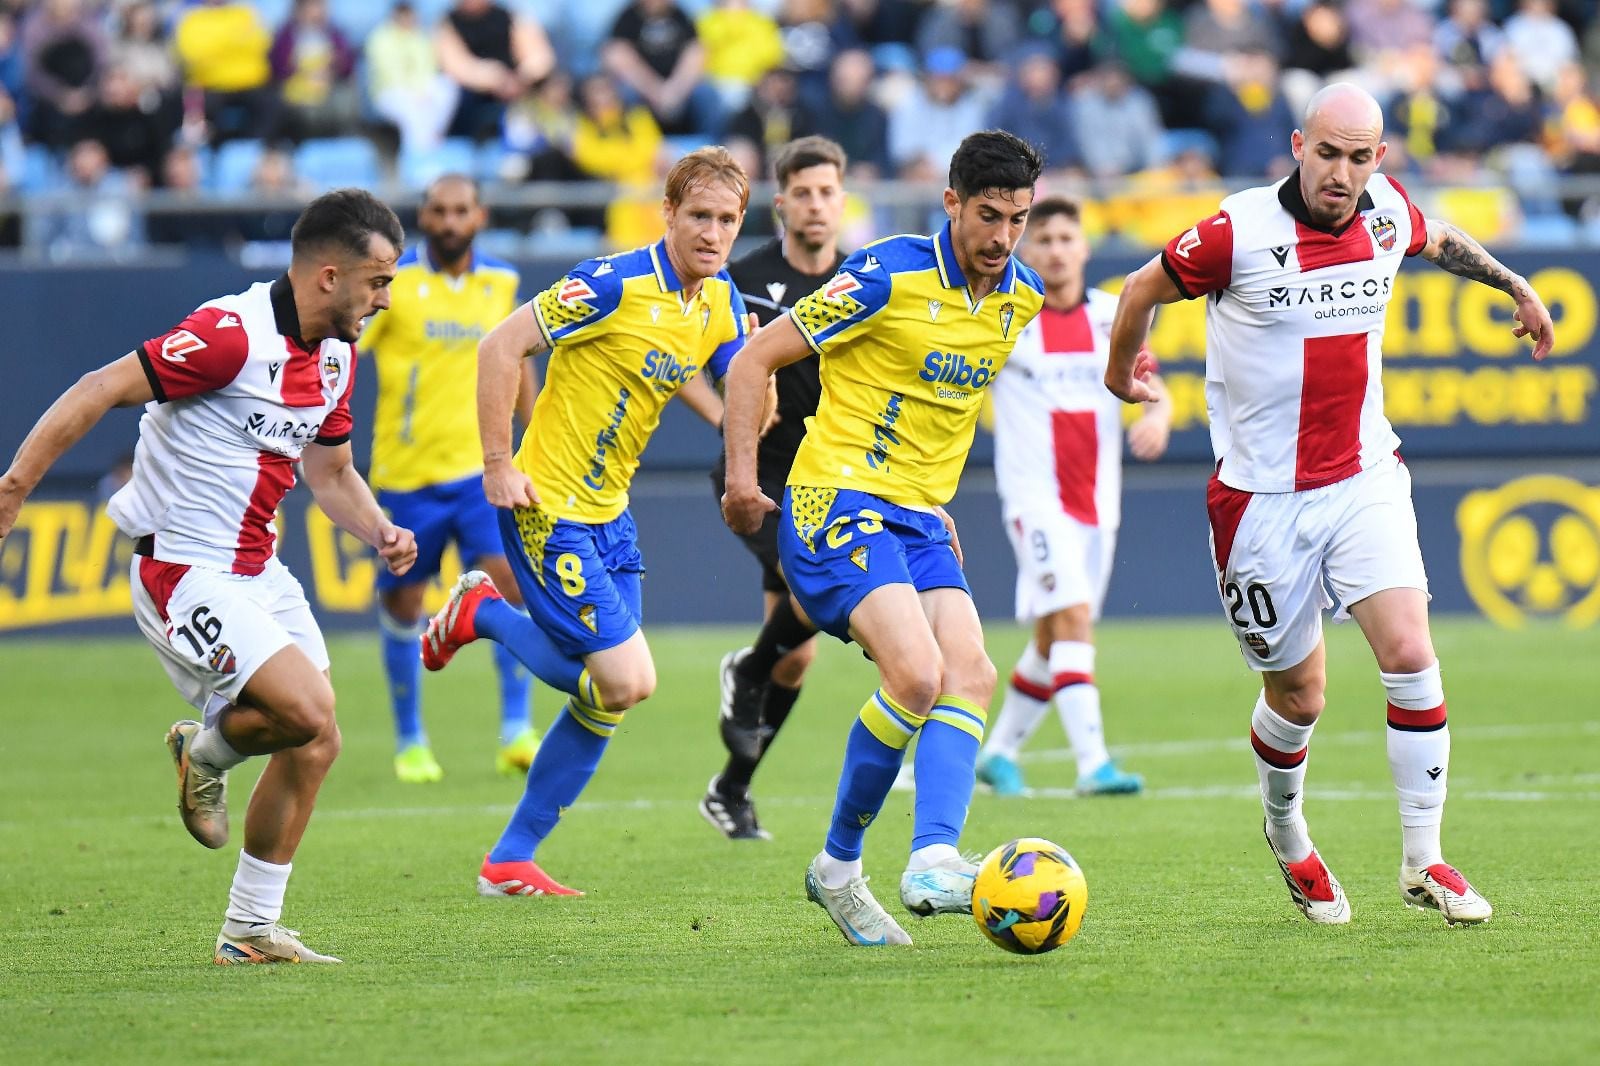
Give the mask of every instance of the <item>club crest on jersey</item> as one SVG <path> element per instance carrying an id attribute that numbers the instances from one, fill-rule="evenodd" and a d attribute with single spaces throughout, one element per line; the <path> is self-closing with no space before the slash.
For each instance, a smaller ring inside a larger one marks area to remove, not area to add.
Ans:
<path id="1" fill-rule="evenodd" d="M 930 321 L 936 322 L 939 313 L 943 305 L 942 301 L 934 300 L 928 300 L 928 308 L 930 315 Z"/>
<path id="2" fill-rule="evenodd" d="M 1006 302 L 1000 307 L 1000 317 L 1003 339 L 1009 339 L 1009 332 L 1013 322 L 1015 311 L 1014 303 Z"/>
<path id="3" fill-rule="evenodd" d="M 177 330 L 167 336 L 162 342 L 161 355 L 164 360 L 176 363 L 186 363 L 188 355 L 202 350 L 207 346 L 205 342 L 189 330 Z"/>
<path id="4" fill-rule="evenodd" d="M 580 622 L 593 633 L 597 633 L 597 624 L 595 620 L 596 608 L 593 604 L 586 604 L 581 606 L 578 613 Z"/>
<path id="5" fill-rule="evenodd" d="M 237 667 L 236 656 L 227 644 L 219 644 L 212 651 L 208 659 L 208 663 L 213 671 L 222 674 L 231 674 L 235 672 Z"/>
<path id="6" fill-rule="evenodd" d="M 1265 659 L 1269 655 L 1270 646 L 1262 634 L 1254 632 L 1250 632 L 1245 635 L 1245 642 L 1257 657 Z"/>
<path id="7" fill-rule="evenodd" d="M 702 333 L 707 332 L 709 325 L 709 320 L 711 313 L 711 308 L 708 306 L 703 306 L 701 311 L 702 325 Z"/>
<path id="8" fill-rule="evenodd" d="M 341 364 L 335 355 L 329 354 L 323 359 L 322 370 L 330 385 L 336 383 L 342 370 Z"/>
<path id="9" fill-rule="evenodd" d="M 869 547 L 866 545 L 861 545 L 852 550 L 849 555 L 850 561 L 857 566 L 865 573 L 868 569 L 868 559 Z"/>
<path id="10" fill-rule="evenodd" d="M 580 277 L 568 277 L 561 285 L 557 292 L 557 299 L 563 304 L 569 305 L 580 304 L 595 297 L 595 291 Z"/>
<path id="11" fill-rule="evenodd" d="M 848 273 L 840 272 L 826 285 L 823 291 L 824 299 L 835 300 L 861 289 L 861 283 Z"/>
<path id="12" fill-rule="evenodd" d="M 1397 227 L 1393 220 L 1386 215 L 1380 215 L 1370 220 L 1369 224 L 1373 237 L 1383 251 L 1389 251 L 1393 249 L 1397 241 L 1398 232 Z"/>

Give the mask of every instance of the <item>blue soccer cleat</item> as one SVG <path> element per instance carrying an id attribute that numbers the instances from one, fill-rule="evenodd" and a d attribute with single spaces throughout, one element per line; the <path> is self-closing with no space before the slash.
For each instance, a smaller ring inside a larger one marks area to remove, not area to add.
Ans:
<path id="1" fill-rule="evenodd" d="M 976 776 L 978 781 L 989 785 L 997 796 L 1014 797 L 1026 794 L 1027 790 L 1020 768 L 1013 759 L 998 753 L 992 753 L 981 758 L 976 768 Z"/>
<path id="2" fill-rule="evenodd" d="M 1141 792 L 1143 788 L 1143 779 L 1141 775 L 1122 771 L 1113 760 L 1109 759 L 1093 771 L 1079 776 L 1076 785 L 1076 791 L 1080 796 L 1134 794 Z"/>

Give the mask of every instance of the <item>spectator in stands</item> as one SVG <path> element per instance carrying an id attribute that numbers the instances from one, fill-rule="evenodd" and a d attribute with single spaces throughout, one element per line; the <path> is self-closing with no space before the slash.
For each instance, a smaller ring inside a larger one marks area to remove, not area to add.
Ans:
<path id="1" fill-rule="evenodd" d="M 1255 52 L 1235 57 L 1235 76 L 1228 85 L 1213 87 L 1206 101 L 1207 126 L 1219 139 L 1223 176 L 1254 179 L 1280 177 L 1290 172 L 1294 166 L 1289 143 L 1290 132 L 1299 126 L 1299 117 L 1291 112 L 1280 89 L 1278 61 L 1269 53 Z"/>
<path id="2" fill-rule="evenodd" d="M 1090 73 L 1073 97 L 1073 110 L 1080 154 L 1090 174 L 1099 178 L 1109 178 L 1149 168 L 1160 162 L 1160 147 L 1164 133 L 1158 105 L 1149 90 L 1134 82 L 1126 68 L 1119 61 L 1106 61 Z"/>
<path id="3" fill-rule="evenodd" d="M 85 135 L 104 144 L 112 167 L 131 171 L 136 184 L 148 186 L 159 181 L 162 164 L 177 128 L 178 112 L 163 106 L 162 96 L 153 91 L 144 91 L 128 69 L 112 62 L 101 77 L 97 100 L 86 115 L 83 126 Z"/>
<path id="4" fill-rule="evenodd" d="M 143 219 L 133 206 L 128 183 L 122 175 L 112 169 L 106 147 L 93 139 L 83 139 L 72 146 L 66 159 L 65 172 L 73 199 L 70 206 L 64 207 L 43 219 L 44 245 L 55 260 L 119 258 L 137 250 L 144 240 Z"/>
<path id="5" fill-rule="evenodd" d="M 672 0 L 635 0 L 620 12 L 602 49 L 602 66 L 631 94 L 648 106 L 661 130 L 671 135 L 716 133 L 721 125 L 721 108 L 714 91 L 701 80 L 705 67 L 705 51 L 687 14 Z"/>
<path id="6" fill-rule="evenodd" d="M 660 234 L 659 198 L 656 192 L 656 178 L 663 137 L 651 111 L 642 104 L 626 105 L 614 81 L 607 75 L 597 74 L 584 79 L 579 88 L 580 113 L 574 131 L 572 158 L 587 178 L 615 182 L 622 188 L 606 211 L 606 235 L 613 247 L 628 248 L 647 243 Z"/>
<path id="7" fill-rule="evenodd" d="M 1539 140 L 1543 129 L 1543 111 L 1536 93 L 1514 51 L 1508 48 L 1501 51 L 1490 64 L 1487 84 L 1483 89 L 1462 94 L 1459 101 L 1459 119 L 1441 132 L 1439 150 L 1465 155 L 1472 161 L 1498 148 L 1518 144 L 1531 145 Z"/>
<path id="8" fill-rule="evenodd" d="M 1235 58 L 1246 53 L 1282 56 L 1283 46 L 1276 25 L 1261 12 L 1249 11 L 1244 0 L 1205 0 L 1190 7 L 1184 18 L 1184 47 L 1175 60 L 1175 69 L 1200 81 L 1219 83 L 1235 80 Z"/>
<path id="9" fill-rule="evenodd" d="M 22 91 L 24 75 L 16 14 L 9 8 L 0 6 L 0 86 L 13 100 Z"/>
<path id="10" fill-rule="evenodd" d="M 1361 64 L 1384 81 L 1394 83 L 1403 70 L 1404 56 L 1419 44 L 1431 44 L 1435 32 L 1434 17 L 1429 11 L 1407 0 L 1349 0 L 1345 10 L 1351 29 L 1351 47 Z"/>
<path id="11" fill-rule="evenodd" d="M 939 181 L 947 177 L 950 158 L 965 136 L 982 128 L 987 115 L 983 100 L 970 87 L 965 74 L 966 58 L 955 48 L 939 48 L 925 57 L 921 82 L 899 102 L 889 115 L 889 151 L 900 177 L 909 180 Z"/>
<path id="12" fill-rule="evenodd" d="M 1587 72 L 1581 64 L 1571 63 L 1562 68 L 1552 100 L 1554 116 L 1550 126 L 1550 149 L 1553 161 L 1566 174 L 1587 175 L 1600 174 L 1600 105 L 1590 85 Z M 1568 214 L 1588 218 L 1595 218 L 1595 206 L 1600 198 L 1593 195 L 1567 195 L 1561 205 Z"/>
<path id="13" fill-rule="evenodd" d="M 990 112 L 987 125 L 1005 129 L 1031 144 L 1040 151 L 1049 172 L 1081 168 L 1082 160 L 1078 150 L 1078 138 L 1069 101 L 1060 84 L 1060 72 L 1056 65 L 1054 49 L 1047 43 L 1035 42 L 1024 46 L 1015 53 L 1011 65 L 1016 73 Z"/>
<path id="14" fill-rule="evenodd" d="M 954 48 L 965 54 L 969 61 L 968 76 L 999 79 L 1004 73 L 1002 63 L 1023 36 L 1023 21 L 1013 0 L 952 0 L 931 6 L 923 17 L 916 38 L 917 48 L 924 56 L 939 48 Z"/>
<path id="15" fill-rule="evenodd" d="M 1400 69 L 1398 89 L 1385 105 L 1385 137 L 1390 147 L 1384 163 L 1387 173 L 1398 174 L 1406 172 L 1431 173 L 1435 168 L 1439 139 L 1452 120 L 1452 108 L 1438 88 L 1439 59 L 1430 43 L 1408 49 Z"/>
<path id="16" fill-rule="evenodd" d="M 1182 20 L 1165 6 L 1165 0 L 1118 0 L 1105 17 L 1105 40 L 1110 56 L 1118 61 L 1135 82 L 1150 91 L 1161 109 L 1164 120 L 1171 124 L 1194 124 L 1194 93 L 1190 89 L 1187 96 L 1169 86 L 1172 64 L 1184 42 Z"/>
<path id="17" fill-rule="evenodd" d="M 295 0 L 291 16 L 278 32 L 269 51 L 269 60 L 279 95 L 276 126 L 269 136 L 273 140 L 286 139 L 296 143 L 307 138 L 336 136 L 356 130 L 360 102 L 352 79 L 357 53 L 343 33 L 329 22 L 327 0 Z"/>
<path id="18" fill-rule="evenodd" d="M 731 109 L 742 107 L 763 75 L 780 65 L 784 58 L 784 44 L 777 22 L 768 15 L 753 8 L 748 0 L 718 0 L 711 8 L 702 13 L 696 21 L 697 36 L 705 50 L 705 75 L 723 98 L 724 106 Z"/>
<path id="19" fill-rule="evenodd" d="M 272 95 L 269 88 L 270 70 L 268 59 L 271 37 L 254 6 L 243 0 L 204 0 L 201 4 L 187 9 L 178 20 L 173 40 L 184 74 L 185 87 L 200 91 L 204 117 L 213 144 L 237 138 L 262 137 L 272 118 Z"/>
<path id="20" fill-rule="evenodd" d="M 1350 30 L 1342 5 L 1332 0 L 1314 0 L 1302 9 L 1287 30 L 1281 82 L 1286 99 L 1295 115 L 1302 114 L 1312 95 L 1329 81 L 1347 80 L 1355 63 L 1350 47 Z"/>
<path id="21" fill-rule="evenodd" d="M 26 17 L 22 25 L 21 44 L 25 74 L 24 85 L 30 105 L 27 126 L 31 138 L 55 148 L 63 147 L 82 135 L 84 118 L 95 100 L 108 43 L 96 17 L 85 9 L 82 0 L 45 0 Z"/>
<path id="22" fill-rule="evenodd" d="M 1098 7 L 1095 0 L 1052 0 L 1048 10 L 1040 9 L 1030 21 L 1030 29 L 1039 26 L 1038 36 L 1054 48 L 1057 65 L 1063 83 L 1070 87 L 1073 80 L 1093 69 L 1100 59 L 1100 43 L 1101 27 Z"/>
<path id="23" fill-rule="evenodd" d="M 871 55 L 863 49 L 847 49 L 836 56 L 830 71 L 830 88 L 828 101 L 822 113 L 827 116 L 827 134 L 844 148 L 849 164 L 847 177 L 858 180 L 886 177 L 892 175 L 892 165 L 888 150 L 888 116 L 871 97 L 876 68 Z"/>
<path id="24" fill-rule="evenodd" d="M 514 14 L 492 0 L 457 0 L 436 31 L 437 52 L 442 70 L 461 87 L 456 109 L 447 133 L 480 141 L 499 138 L 507 104 L 518 99 L 548 75 L 555 66 L 555 54 L 542 27 L 530 18 Z"/>
<path id="25" fill-rule="evenodd" d="M 1516 57 L 1524 74 L 1536 85 L 1548 92 L 1554 90 L 1561 70 L 1566 64 L 1578 61 L 1580 57 L 1577 39 L 1570 25 L 1557 15 L 1555 0 L 1520 0 L 1518 12 L 1505 22 L 1504 30 L 1507 46 Z"/>
<path id="26" fill-rule="evenodd" d="M 752 175 L 769 173 L 772 154 L 791 140 L 818 133 L 819 127 L 815 114 L 799 99 L 797 82 L 793 72 L 778 67 L 766 73 L 759 82 L 747 105 L 729 121 L 726 131 L 727 147 L 750 153 L 744 161 L 754 163 L 745 170 Z"/>
<path id="27" fill-rule="evenodd" d="M 797 75 L 801 100 L 820 110 L 826 98 L 833 59 L 843 50 L 860 46 L 861 40 L 850 20 L 842 15 L 834 0 L 781 0 L 777 18 L 784 49 L 784 65 Z"/>
<path id="28" fill-rule="evenodd" d="M 1438 24 L 1433 42 L 1435 51 L 1441 58 L 1450 77 L 1445 86 L 1455 92 L 1482 89 L 1486 83 L 1488 65 L 1505 45 L 1505 34 L 1490 20 L 1487 0 L 1451 0 L 1448 17 Z"/>
<path id="29" fill-rule="evenodd" d="M 388 18 L 368 35 L 364 51 L 368 93 L 375 113 L 398 129 L 400 151 L 411 154 L 424 153 L 438 146 L 455 115 L 460 88 L 454 80 L 440 71 L 432 38 L 420 24 L 412 0 L 397 0 Z"/>
<path id="30" fill-rule="evenodd" d="M 911 46 L 915 39 L 919 23 L 927 7 L 926 0 L 839 0 L 841 20 L 847 25 L 853 39 L 869 49 L 875 49 L 885 46 Z"/>
<path id="31" fill-rule="evenodd" d="M 173 93 L 178 83 L 178 73 L 170 42 L 166 38 L 156 7 L 148 0 L 136 0 L 121 8 L 117 21 L 117 32 L 110 45 L 110 61 L 128 72 L 143 92 Z"/>
<path id="32" fill-rule="evenodd" d="M 202 190 L 202 177 L 199 159 L 194 147 L 178 142 L 169 149 L 162 163 L 160 185 L 168 194 L 185 199 L 198 199 Z"/>
<path id="33" fill-rule="evenodd" d="M 269 204 L 286 203 L 294 206 L 268 207 L 239 216 L 236 236 L 250 242 L 287 243 L 301 203 L 310 198 L 311 192 L 295 172 L 293 156 L 288 150 L 275 147 L 263 152 L 251 176 L 250 192 L 253 200 Z"/>

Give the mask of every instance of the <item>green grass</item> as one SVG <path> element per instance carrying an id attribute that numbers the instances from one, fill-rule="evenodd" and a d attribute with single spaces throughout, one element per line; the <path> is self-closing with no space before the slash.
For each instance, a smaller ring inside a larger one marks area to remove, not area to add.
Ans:
<path id="1" fill-rule="evenodd" d="M 1383 744 L 1382 691 L 1351 626 L 1331 632 L 1331 707 L 1315 739 L 1307 806 L 1318 844 L 1346 886 L 1356 917 L 1347 929 L 1313 928 L 1294 911 L 1261 836 L 1252 762 L 1243 741 L 1255 688 L 1223 626 L 1209 622 L 1106 626 L 1099 665 L 1110 737 L 1153 788 L 1141 799 L 975 798 L 965 843 L 986 849 L 1017 835 L 1043 835 L 1067 845 L 1087 872 L 1091 900 L 1082 934 L 1054 955 L 1019 959 L 989 946 L 967 919 L 908 922 L 915 949 L 851 950 L 801 891 L 801 873 L 824 833 L 848 720 L 875 681 L 856 651 L 831 644 L 756 787 L 772 843 L 725 843 L 700 820 L 694 804 L 719 761 L 713 724 L 716 661 L 743 631 L 656 630 L 660 694 L 630 715 L 593 785 L 540 854 L 553 874 L 590 892 L 583 900 L 479 900 L 472 879 L 521 785 L 492 775 L 493 681 L 487 653 L 471 653 L 427 687 L 428 720 L 447 779 L 437 786 L 399 786 L 390 773 L 391 738 L 374 640 L 338 639 L 333 646 L 345 745 L 296 864 L 285 919 L 345 966 L 216 969 L 208 961 L 236 853 L 203 851 L 179 827 L 161 732 L 182 710 L 148 650 L 135 642 L 8 642 L 1 648 L 0 813 L 0 1063 L 273 1060 L 285 1062 L 1264 1062 L 1576 1062 L 1600 1057 L 1600 926 L 1595 916 L 1597 802 L 1594 635 L 1544 628 L 1513 634 L 1458 620 L 1438 625 L 1455 742 L 1445 851 L 1497 905 L 1488 926 L 1456 930 L 1397 901 L 1398 833 Z M 911 827 L 907 796 L 895 794 L 869 838 L 866 869 L 892 901 Z M 1066 791 L 1075 776 L 1052 719 L 1026 765 L 1032 785 Z M 1004 669 L 1021 645 L 1020 631 L 996 628 L 990 649 Z M 237 808 L 253 775 L 243 770 L 232 784 Z M 542 691 L 541 726 L 558 705 Z"/>

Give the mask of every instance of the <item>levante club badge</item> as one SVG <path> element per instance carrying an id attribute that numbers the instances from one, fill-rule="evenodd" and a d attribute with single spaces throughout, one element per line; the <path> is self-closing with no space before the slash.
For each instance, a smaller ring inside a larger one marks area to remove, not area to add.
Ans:
<path id="1" fill-rule="evenodd" d="M 1392 219 L 1385 215 L 1373 219 L 1370 223 L 1372 234 L 1382 250 L 1386 252 L 1393 249 L 1397 240 L 1397 228 Z"/>

